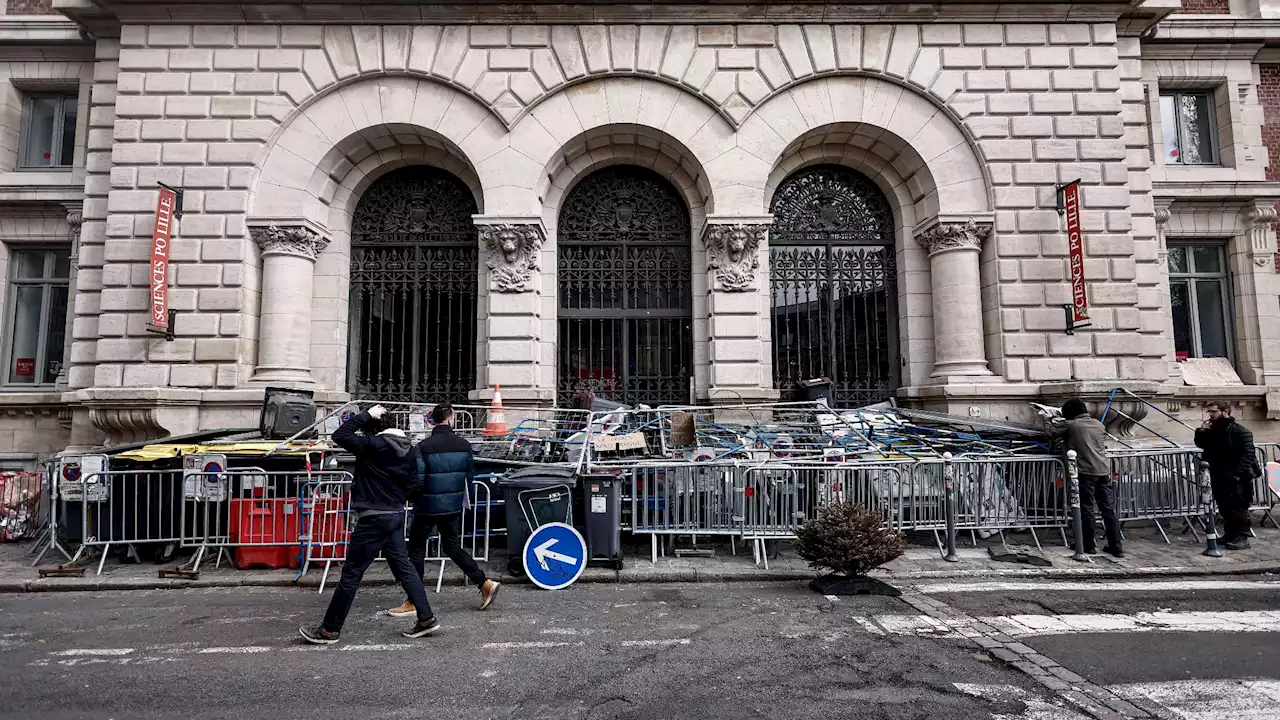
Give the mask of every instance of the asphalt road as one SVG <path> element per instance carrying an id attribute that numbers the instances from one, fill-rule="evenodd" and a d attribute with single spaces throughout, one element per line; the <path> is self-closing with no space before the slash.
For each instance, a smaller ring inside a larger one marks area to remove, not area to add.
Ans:
<path id="1" fill-rule="evenodd" d="M 445 629 L 433 637 L 409 642 L 398 635 L 409 621 L 378 616 L 377 610 L 401 601 L 393 589 L 375 588 L 362 591 L 339 645 L 321 649 L 300 644 L 295 628 L 318 621 L 328 597 L 304 590 L 270 588 L 0 595 L 0 718 L 42 719 L 249 718 L 595 718 L 648 719 L 827 718 L 1076 720 L 1083 717 L 1021 673 L 989 658 L 966 639 L 878 631 L 857 619 L 919 616 L 914 608 L 894 598 L 825 598 L 796 583 L 586 586 L 554 593 L 508 586 L 490 612 L 475 612 L 476 592 L 452 587 L 431 598 Z M 1025 638 L 1024 642 L 1097 683 L 1151 683 L 1173 701 L 1178 698 L 1162 684 L 1197 678 L 1227 683 L 1202 692 L 1228 693 L 1241 681 L 1280 679 L 1280 632 L 1208 632 L 1074 633 Z M 1277 586 L 1206 592 L 1168 588 L 1138 592 L 1027 590 L 937 594 L 933 596 L 973 616 L 1107 613 L 1229 611 L 1280 612 Z M 1255 717 L 1238 711 L 1233 720 Z"/>

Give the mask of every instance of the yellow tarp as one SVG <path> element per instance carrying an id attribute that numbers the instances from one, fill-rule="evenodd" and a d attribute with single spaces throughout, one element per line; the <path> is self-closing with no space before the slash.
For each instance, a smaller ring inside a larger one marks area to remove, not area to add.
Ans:
<path id="1" fill-rule="evenodd" d="M 168 444 L 158 443 L 120 453 L 115 457 L 130 460 L 147 462 L 173 458 L 183 455 L 200 454 L 253 455 L 262 455 L 276 447 L 279 443 L 269 442 L 240 442 L 224 444 Z M 333 450 L 330 446 L 319 444 L 309 444 L 291 443 L 281 448 L 273 455 L 298 456 L 311 452 Z"/>

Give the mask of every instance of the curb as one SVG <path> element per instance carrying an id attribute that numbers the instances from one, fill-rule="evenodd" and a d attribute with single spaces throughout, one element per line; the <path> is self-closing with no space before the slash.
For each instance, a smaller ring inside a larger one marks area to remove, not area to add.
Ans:
<path id="1" fill-rule="evenodd" d="M 1280 561 L 1241 564 L 1228 567 L 1180 566 L 1153 568 L 1064 568 L 953 570 L 924 571 L 878 576 L 883 580 L 898 585 L 909 585 L 915 582 L 951 579 L 1005 579 L 1009 578 L 1059 580 L 1089 578 L 1122 580 L 1135 578 L 1232 576 L 1271 573 L 1280 574 Z M 108 575 L 100 577 L 36 579 L 0 579 L 0 594 L 156 590 L 173 590 L 244 587 L 289 587 L 314 589 L 319 587 L 319 577 L 306 577 L 298 581 L 286 576 L 267 577 L 251 575 L 191 580 L 148 578 L 114 579 Z M 815 572 L 786 570 L 729 572 L 691 568 L 676 568 L 640 575 L 601 569 L 589 569 L 577 582 L 589 584 L 648 584 L 758 582 L 792 582 L 814 579 Z M 390 587 L 396 584 L 392 577 L 365 578 L 362 585 L 369 587 Z M 504 584 L 517 585 L 531 584 L 527 579 L 503 573 L 496 578 Z M 445 577 L 443 586 L 463 586 L 464 577 Z M 337 579 L 332 573 L 327 586 L 332 587 Z M 429 589 L 435 584 L 427 583 Z"/>

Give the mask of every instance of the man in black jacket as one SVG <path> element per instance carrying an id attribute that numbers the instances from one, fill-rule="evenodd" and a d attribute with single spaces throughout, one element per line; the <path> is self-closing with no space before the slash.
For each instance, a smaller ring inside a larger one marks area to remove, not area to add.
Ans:
<path id="1" fill-rule="evenodd" d="M 480 610 L 488 609 L 502 585 L 487 578 L 472 556 L 461 548 L 460 538 L 465 500 L 474 476 L 474 452 L 468 441 L 453 432 L 454 411 L 449 404 L 435 406 L 431 415 L 433 430 L 431 435 L 417 446 L 422 460 L 422 483 L 420 493 L 414 500 L 413 518 L 409 538 L 409 557 L 419 578 L 425 573 L 426 545 L 433 528 L 439 531 L 444 554 L 462 570 L 468 579 L 480 589 L 481 597 Z M 411 595 L 401 606 L 386 611 L 391 616 L 410 615 L 419 607 Z"/>
<path id="2" fill-rule="evenodd" d="M 349 538 L 340 581 L 321 624 L 312 628 L 299 628 L 303 638 L 312 644 L 332 644 L 338 642 L 341 630 L 365 572 L 380 552 L 385 554 L 392 573 L 416 605 L 417 624 L 401 634 L 414 639 L 431 634 L 440 627 L 428 603 L 420 572 L 415 572 L 408 558 L 404 535 L 404 511 L 410 484 L 416 480 L 416 451 L 411 453 L 412 444 L 402 431 L 393 427 L 385 419 L 386 409 L 379 405 L 351 417 L 333 435 L 334 443 L 353 454 L 357 460 L 351 487 L 351 512 L 357 516 L 357 523 Z"/>
<path id="3" fill-rule="evenodd" d="M 1252 520 L 1249 509 L 1253 499 L 1254 478 L 1262 472 L 1257 463 L 1252 433 L 1232 417 L 1230 405 L 1224 402 L 1211 402 L 1206 405 L 1208 418 L 1201 428 L 1196 430 L 1194 441 L 1203 451 L 1203 458 L 1209 464 L 1214 498 L 1223 519 L 1225 547 L 1232 550 L 1249 548 L 1249 531 Z"/>

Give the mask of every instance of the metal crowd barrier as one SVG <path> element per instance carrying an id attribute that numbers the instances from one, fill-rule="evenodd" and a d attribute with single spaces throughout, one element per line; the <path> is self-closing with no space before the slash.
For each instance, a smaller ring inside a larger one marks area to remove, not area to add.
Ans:
<path id="1" fill-rule="evenodd" d="M 80 527 L 80 545 L 70 562 L 74 565 L 90 548 L 101 547 L 97 573 L 101 574 L 110 546 L 114 544 L 134 545 L 146 543 L 171 543 L 175 545 L 181 541 L 182 473 L 181 469 L 161 471 L 109 471 L 82 476 L 77 482 L 62 482 L 59 491 L 67 517 L 64 527 Z"/>
<path id="2" fill-rule="evenodd" d="M 1251 510 L 1264 512 L 1264 519 L 1269 519 L 1275 528 L 1280 529 L 1280 523 L 1273 514 L 1275 507 L 1280 504 L 1280 500 L 1267 484 L 1265 470 L 1267 462 L 1280 462 L 1280 443 L 1258 443 L 1255 448 L 1259 458 L 1259 465 L 1265 472 L 1255 480 L 1253 504 Z"/>
<path id="3" fill-rule="evenodd" d="M 350 507 L 350 479 L 309 482 L 302 491 L 303 524 L 303 562 L 297 577 L 301 578 L 307 573 L 312 563 L 324 563 L 318 592 L 324 592 L 333 562 L 344 562 L 355 516 Z M 492 509 L 494 505 L 488 484 L 480 480 L 473 480 L 462 520 L 461 545 L 477 562 L 487 562 L 490 552 Z M 439 533 L 428 537 L 426 562 L 441 562 L 436 584 L 437 593 L 441 588 L 447 558 L 443 553 Z M 405 533 L 407 542 L 412 516 L 412 506 L 405 506 Z"/>
<path id="4" fill-rule="evenodd" d="M 1108 451 L 1111 468 L 1117 515 L 1121 523 L 1139 520 L 1153 521 L 1168 544 L 1169 538 L 1160 520 L 1165 519 L 1183 518 L 1189 523 L 1201 513 L 1201 492 L 1198 479 L 1201 454 L 1199 448 L 1176 448 L 1127 449 Z"/>

